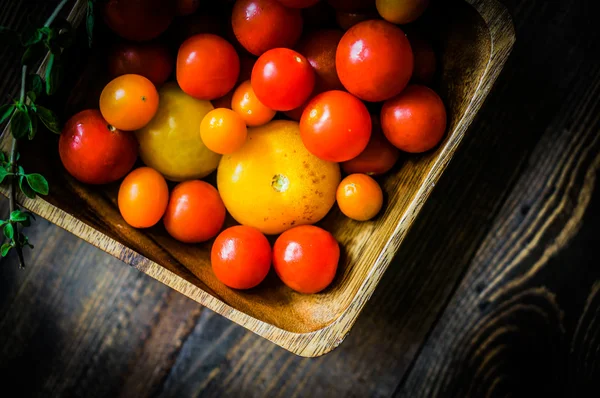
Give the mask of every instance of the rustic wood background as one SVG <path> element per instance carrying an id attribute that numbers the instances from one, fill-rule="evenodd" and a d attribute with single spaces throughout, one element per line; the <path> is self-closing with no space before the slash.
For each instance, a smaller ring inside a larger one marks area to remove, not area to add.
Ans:
<path id="1" fill-rule="evenodd" d="M 595 1 L 504 0 L 514 19 L 518 40 L 507 66 L 469 134 L 423 210 L 397 256 L 345 342 L 334 352 L 316 359 L 299 358 L 236 325 L 43 220 L 29 230 L 36 249 L 26 253 L 28 268 L 20 271 L 14 256 L 0 261 L 0 377 L 4 392 L 17 391 L 20 396 L 211 396 L 288 397 L 355 396 L 359 397 L 482 396 L 552 396 L 581 397 L 600 388 L 600 189 L 596 179 L 600 164 L 600 32 L 592 6 Z M 33 16 L 49 14 L 57 0 L 0 0 L 0 24 L 20 28 Z M 16 93 L 19 73 L 17 53 L 0 48 L 0 85 L 3 101 Z M 0 202 L 2 217 L 7 213 L 7 201 Z"/>

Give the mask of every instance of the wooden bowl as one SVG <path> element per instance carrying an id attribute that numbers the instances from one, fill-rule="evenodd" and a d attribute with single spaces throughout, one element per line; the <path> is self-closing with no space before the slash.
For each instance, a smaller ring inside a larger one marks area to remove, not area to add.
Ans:
<path id="1" fill-rule="evenodd" d="M 500 72 L 511 50 L 515 39 L 512 22 L 506 10 L 496 0 L 455 0 L 436 3 L 423 22 L 433 34 L 440 58 L 441 72 L 438 90 L 447 105 L 449 118 L 447 137 L 438 148 L 425 154 L 405 156 L 392 172 L 380 179 L 386 195 L 384 211 L 375 220 L 368 222 L 355 222 L 341 215 L 335 207 L 322 223 L 340 242 L 343 252 L 337 277 L 332 285 L 320 294 L 304 295 L 293 292 L 272 275 L 257 288 L 247 291 L 235 291 L 224 286 L 213 276 L 209 257 L 211 242 L 198 245 L 181 244 L 169 237 L 161 225 L 148 230 L 135 230 L 123 221 L 116 205 L 117 183 L 99 187 L 80 184 L 65 172 L 58 157 L 57 138 L 46 132 L 40 132 L 33 143 L 23 147 L 23 165 L 28 172 L 44 170 L 51 187 L 51 193 L 43 199 L 30 200 L 22 196 L 17 199 L 27 208 L 207 307 L 288 350 L 302 356 L 315 357 L 329 352 L 342 342 L 392 260 L 422 206 L 449 162 Z M 71 75 L 81 75 L 68 98 L 59 99 L 68 104 L 63 112 L 67 117 L 83 108 L 83 99 L 98 98 L 87 83 L 94 74 L 94 57 L 85 62 L 88 66 L 85 73 L 70 71 Z M 85 1 L 78 1 L 69 17 L 76 24 L 85 13 Z M 7 148 L 10 141 L 4 133 L 3 148 Z"/>

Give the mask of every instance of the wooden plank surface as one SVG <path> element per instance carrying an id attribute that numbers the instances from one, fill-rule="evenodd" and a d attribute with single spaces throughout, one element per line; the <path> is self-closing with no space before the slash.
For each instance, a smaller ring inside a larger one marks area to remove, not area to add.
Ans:
<path id="1" fill-rule="evenodd" d="M 36 249 L 25 254 L 29 267 L 21 272 L 12 256 L 0 263 L 0 380 L 19 386 L 21 395 L 88 396 L 394 396 L 469 396 L 546 395 L 583 396 L 583 387 L 600 388 L 600 269 L 598 265 L 600 194 L 596 177 L 600 164 L 600 72 L 598 30 L 590 9 L 591 1 L 566 2 L 505 0 L 514 20 L 518 38 L 511 60 L 467 138 L 430 198 L 394 261 L 345 342 L 337 350 L 318 359 L 298 358 L 189 300 L 43 220 L 29 230 Z M 23 26 L 25 14 L 44 15 L 55 1 L 0 1 L 1 24 Z M 18 62 L 0 63 L 2 93 L 15 93 Z M 15 56 L 3 50 L 1 59 L 10 61 Z"/>

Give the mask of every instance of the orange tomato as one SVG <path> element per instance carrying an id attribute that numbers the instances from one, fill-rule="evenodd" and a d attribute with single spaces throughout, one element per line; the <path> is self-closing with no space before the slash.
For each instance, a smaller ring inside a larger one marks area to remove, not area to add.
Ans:
<path id="1" fill-rule="evenodd" d="M 241 224 L 254 227 L 266 234 L 276 234 L 298 225 L 315 223 L 322 219 L 335 203 L 335 191 L 340 180 L 340 172 L 338 164 L 324 161 L 311 154 L 303 144 L 300 137 L 298 123 L 284 120 L 277 120 L 262 126 L 249 129 L 247 142 L 236 152 L 223 156 L 218 168 L 217 179 L 218 188 L 229 213 Z"/>
<path id="2" fill-rule="evenodd" d="M 250 80 L 247 80 L 241 84 L 234 92 L 231 102 L 231 108 L 242 117 L 247 126 L 255 127 L 263 125 L 272 120 L 276 113 L 277 112 L 264 105 L 257 97 L 252 88 Z"/>
<path id="3" fill-rule="evenodd" d="M 376 8 L 383 19 L 395 24 L 407 24 L 416 20 L 427 8 L 429 4 L 429 0 L 376 0 Z"/>
<path id="4" fill-rule="evenodd" d="M 278 276 L 288 287 L 300 293 L 309 294 L 320 292 L 328 286 L 334 279 L 337 269 L 340 255 L 340 251 L 338 243 L 331 233 L 319 227 L 307 225 L 293 228 L 285 232 L 276 240 L 273 250 L 273 265 Z"/>
<path id="5" fill-rule="evenodd" d="M 102 92 L 100 98 L 100 110 L 103 116 L 109 124 L 120 130 L 131 131 L 140 129 L 150 122 L 156 113 L 158 108 L 159 100 L 158 92 L 152 82 L 143 76 L 132 74 L 127 74 L 116 78 L 109 82 Z"/>
<path id="6" fill-rule="evenodd" d="M 216 239 L 211 250 L 211 264 L 216 277 L 224 284 L 235 289 L 249 289 L 260 284 L 268 274 L 271 264 L 271 247 L 266 237 L 257 229 L 245 226 L 234 226 L 223 231 Z"/>
<path id="7" fill-rule="evenodd" d="M 178 84 L 185 93 L 197 99 L 212 100 L 223 96 L 234 88 L 240 72 L 240 60 L 233 46 L 224 39 L 213 34 L 198 34 L 187 39 L 180 47 L 177 58 L 176 71 L 176 76 Z"/>
<path id="8" fill-rule="evenodd" d="M 366 221 L 371 219 L 376 216 L 381 209 L 383 202 L 383 193 L 377 182 L 372 178 L 364 174 L 352 174 L 343 179 L 337 190 L 336 198 L 341 211 L 348 217 L 358 221 Z"/>
<path id="9" fill-rule="evenodd" d="M 197 243 L 205 241 L 217 235 L 224 222 L 226 211 L 218 192 L 212 185 L 200 180 L 193 180 L 179 183 L 173 190 L 163 220 L 166 230 L 173 238 L 186 243 Z"/>
<path id="10" fill-rule="evenodd" d="M 247 135 L 247 128 L 245 123 L 241 116 L 232 110 L 224 108 L 219 108 L 211 111 L 203 118 L 200 128 L 200 132 L 202 140 L 208 149 L 219 154 L 225 154 L 234 152 L 240 148 L 245 142 Z"/>
<path id="11" fill-rule="evenodd" d="M 372 125 L 372 131 L 371 138 L 364 151 L 354 158 L 341 164 L 342 169 L 348 174 L 359 173 L 363 173 L 369 175 L 379 175 L 387 172 L 396 164 L 401 152 L 386 139 L 382 132 L 378 116 L 371 115 Z"/>
<path id="12" fill-rule="evenodd" d="M 167 184 L 163 176 L 152 168 L 146 167 L 142 167 L 133 171 L 125 178 L 121 184 L 118 195 L 118 206 L 121 214 L 127 223 L 136 228 L 147 228 L 156 224 L 162 217 L 165 212 L 169 198 L 169 193 Z"/>

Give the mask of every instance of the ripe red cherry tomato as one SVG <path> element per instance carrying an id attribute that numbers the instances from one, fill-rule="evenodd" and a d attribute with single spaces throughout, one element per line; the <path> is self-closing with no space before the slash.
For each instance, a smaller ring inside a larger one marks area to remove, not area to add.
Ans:
<path id="1" fill-rule="evenodd" d="M 304 144 L 309 151 L 321 159 L 334 162 L 344 162 L 357 156 L 367 147 L 371 134 L 371 117 L 365 105 L 358 99 L 349 93 L 341 91 L 329 91 L 316 96 L 310 100 L 302 115 L 300 122 L 300 132 Z"/>
<path id="2" fill-rule="evenodd" d="M 281 4 L 287 7 L 294 8 L 305 8 L 310 7 L 318 3 L 321 0 L 278 0 Z"/>
<path id="3" fill-rule="evenodd" d="M 305 57 L 295 51 L 285 48 L 278 48 L 267 51 L 259 57 L 254 66 L 251 79 L 251 85 L 258 99 L 269 108 L 280 111 L 288 111 L 302 105 L 308 98 L 313 90 L 315 82 L 315 76 L 312 68 Z"/>
<path id="4" fill-rule="evenodd" d="M 306 34 L 295 49 L 306 58 L 314 70 L 316 79 L 315 82 L 314 94 L 332 90 L 343 90 L 343 86 L 337 74 L 335 62 L 336 62 L 336 48 L 344 33 L 336 29 L 328 29 L 314 31 Z"/>
<path id="5" fill-rule="evenodd" d="M 382 132 L 378 116 L 371 115 L 372 123 L 372 129 L 371 138 L 365 150 L 356 157 L 341 164 L 342 169 L 348 174 L 361 173 L 369 175 L 379 175 L 388 172 L 396 163 L 400 155 L 400 151 L 388 141 Z"/>
<path id="6" fill-rule="evenodd" d="M 181 89 L 189 95 L 199 99 L 212 100 L 223 96 L 233 89 L 240 72 L 240 60 L 233 46 L 223 38 L 212 34 L 198 34 L 186 40 L 180 47 L 177 59 L 177 81 Z"/>
<path id="7" fill-rule="evenodd" d="M 120 36 L 126 39 L 136 41 L 146 41 L 157 37 L 167 29 L 174 17 L 175 8 L 173 0 L 110 0 L 105 4 L 104 11 L 104 19 L 108 27 Z"/>
<path id="8" fill-rule="evenodd" d="M 364 100 L 374 102 L 383 101 L 400 93 L 407 86 L 413 71 L 413 55 L 409 42 L 404 33 L 400 28 L 385 21 L 377 20 L 370 20 L 359 23 L 348 30 L 342 38 L 338 46 L 336 56 L 336 66 L 339 78 L 346 89 L 351 93 Z"/>
<path id="9" fill-rule="evenodd" d="M 62 163 L 69 173 L 79 181 L 91 184 L 103 184 L 115 181 L 121 178 L 131 170 L 137 158 L 138 152 L 138 143 L 133 133 L 118 130 L 108 124 L 102 116 L 99 110 L 85 110 L 75 115 L 68 120 L 63 129 L 59 141 L 59 152 Z"/>
<path id="10" fill-rule="evenodd" d="M 293 228 L 281 234 L 275 243 L 273 250 L 273 265 L 278 276 L 288 287 L 300 293 L 309 294 L 320 292 L 332 282 L 336 274 L 340 253 L 338 242 L 330 233 L 323 229 L 312 225 L 305 225 Z"/>
<path id="11" fill-rule="evenodd" d="M 223 231 L 216 239 L 211 250 L 211 258 L 212 268 L 217 278 L 226 285 L 235 289 L 249 289 L 256 286 L 262 282 L 269 272 L 272 260 L 270 244 L 265 236 L 258 230 L 252 227 L 244 226 L 234 226 Z"/>
<path id="12" fill-rule="evenodd" d="M 217 190 L 211 185 L 203 181 L 192 180 L 178 184 L 171 193 L 163 221 L 167 231 L 173 238 L 186 243 L 197 243 L 205 241 L 217 235 L 223 224 L 225 219 L 226 210 Z"/>
<path id="13" fill-rule="evenodd" d="M 233 8 L 232 15 L 232 25 L 235 36 L 245 49 L 255 55 L 259 56 L 268 50 L 281 47 L 292 48 L 301 36 L 302 30 L 302 16 L 299 9 L 289 8 L 284 6 L 276 0 L 237 0 Z"/>
<path id="14" fill-rule="evenodd" d="M 135 74 L 143 76 L 150 80 L 154 85 L 161 85 L 168 79 L 173 70 L 174 59 L 166 46 L 159 43 L 121 43 L 113 47 L 108 57 L 108 65 L 109 73 L 112 78 L 127 74 Z"/>
<path id="15" fill-rule="evenodd" d="M 446 128 L 447 116 L 444 104 L 440 97 L 432 90 L 425 86 L 411 85 L 399 95 L 385 102 L 381 111 L 381 123 L 384 134 L 391 143 L 401 150 L 412 153 L 418 153 L 428 151 L 437 145 L 444 135 Z"/>

